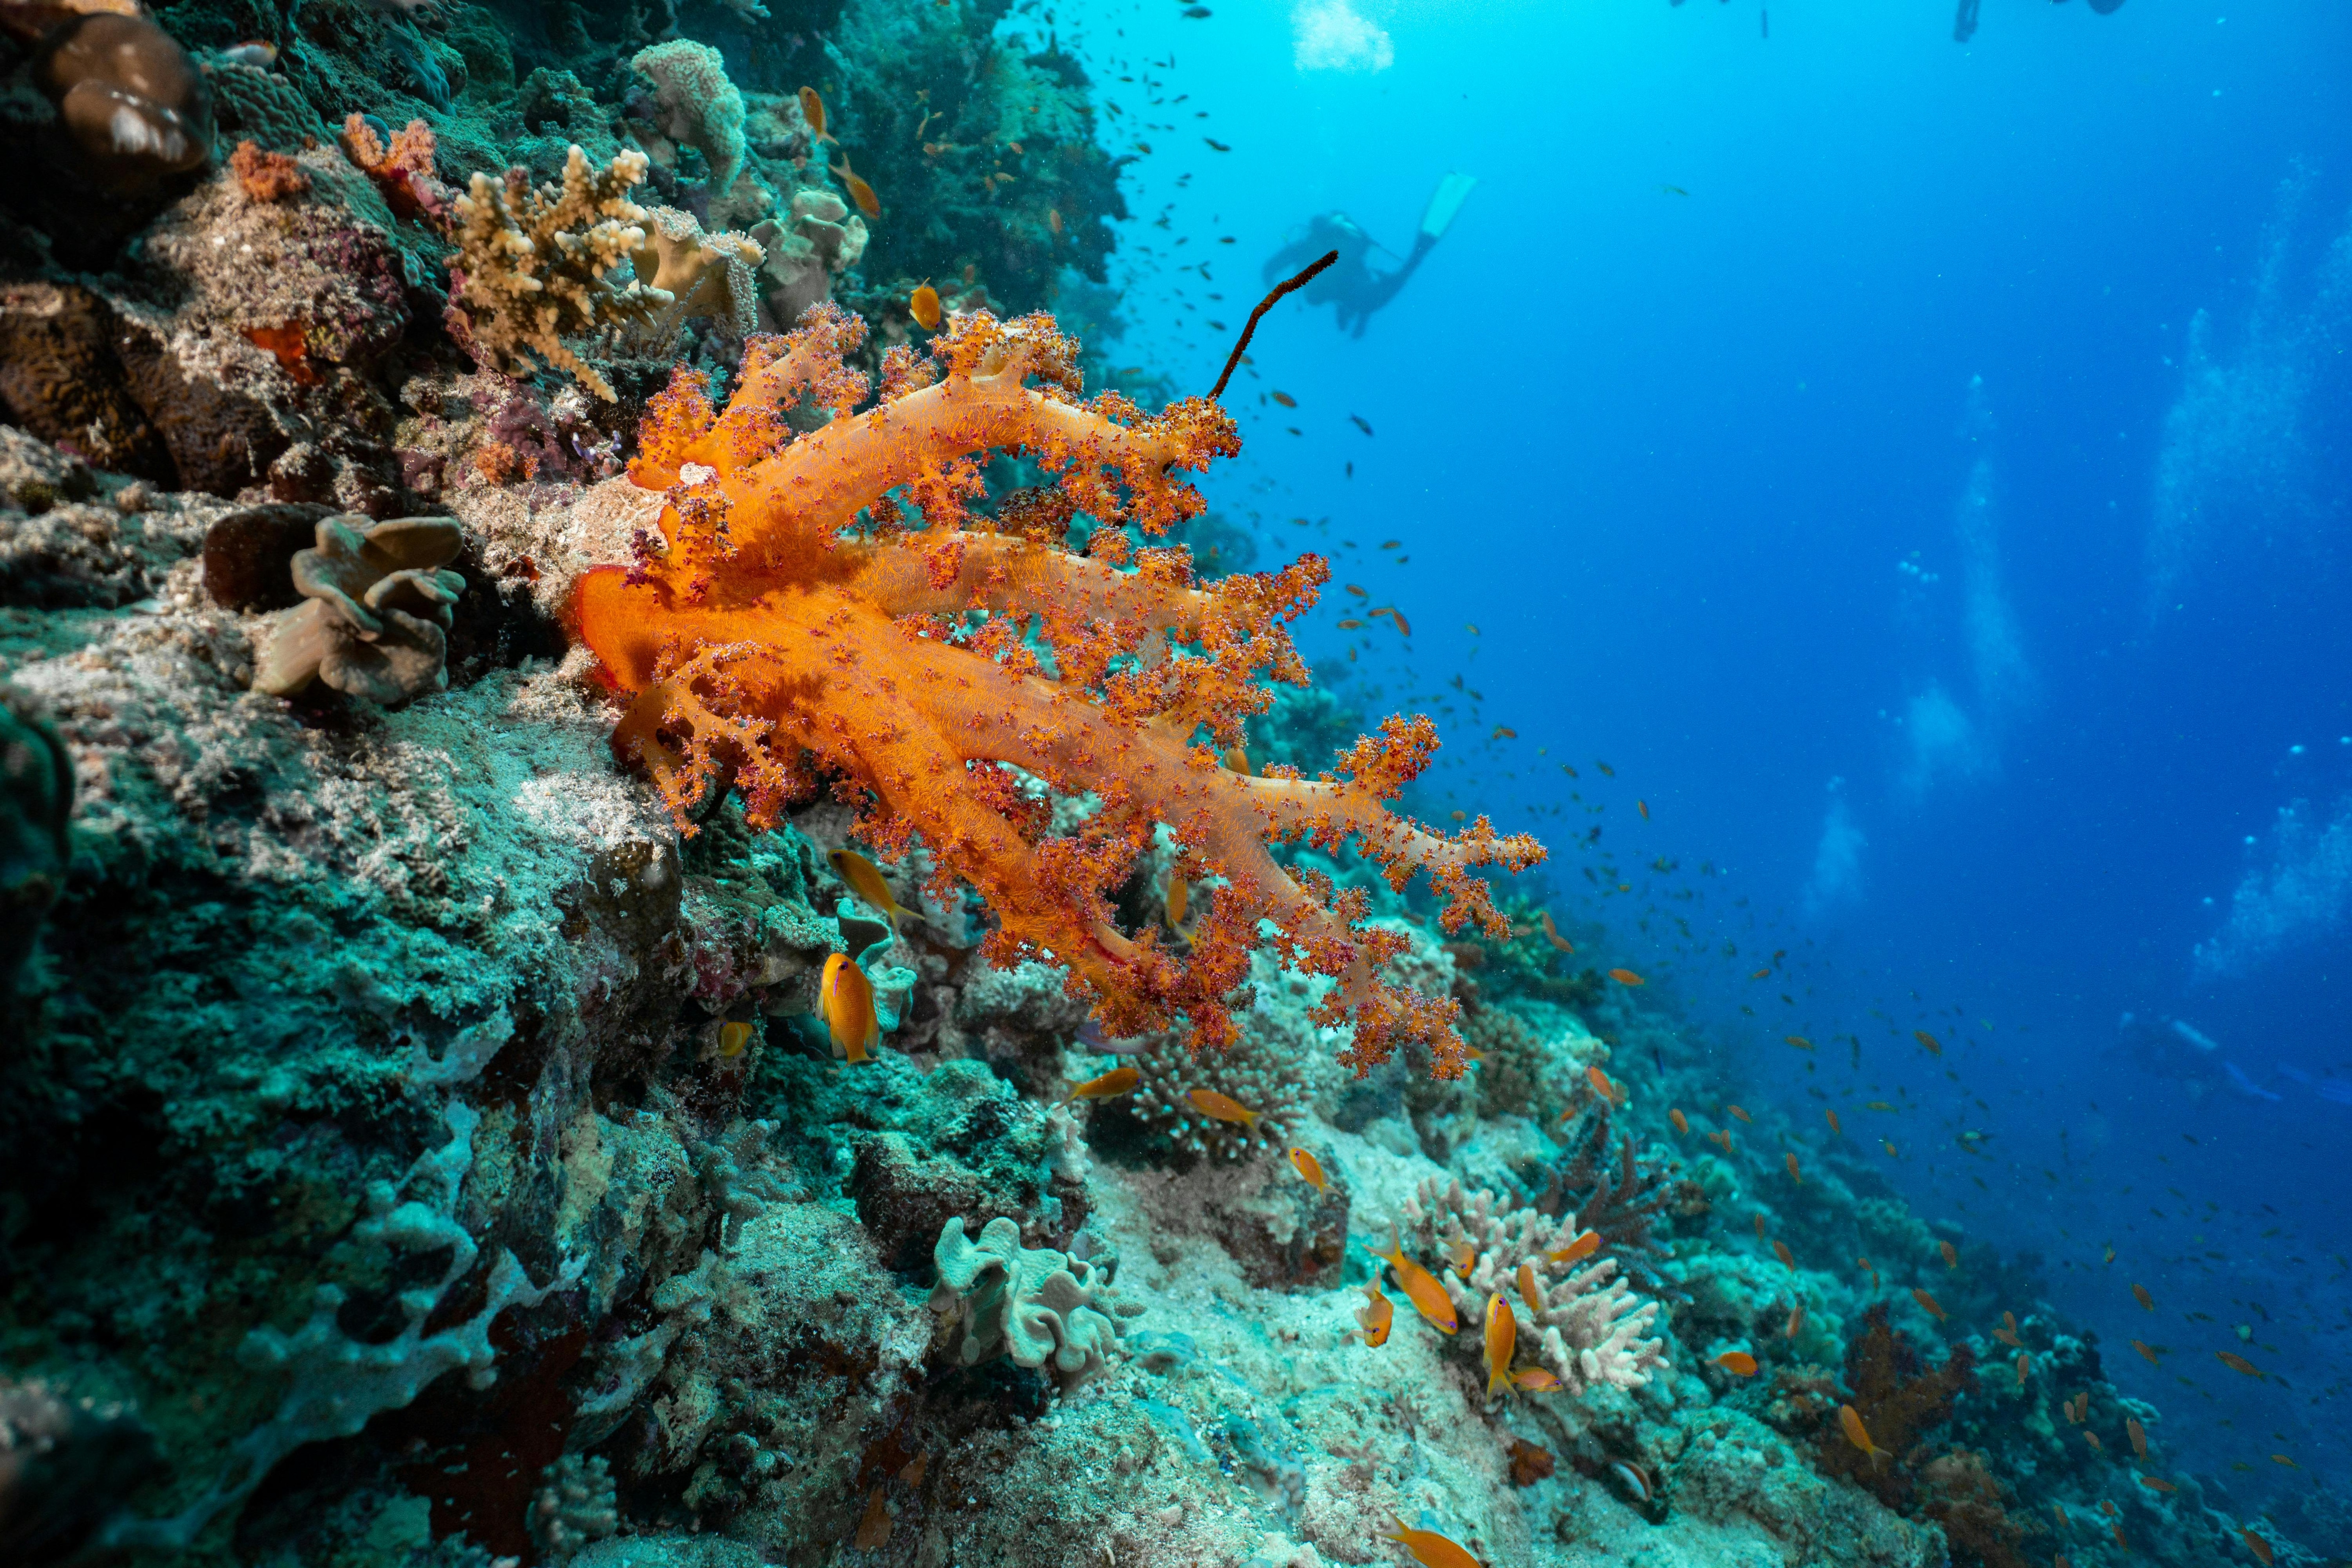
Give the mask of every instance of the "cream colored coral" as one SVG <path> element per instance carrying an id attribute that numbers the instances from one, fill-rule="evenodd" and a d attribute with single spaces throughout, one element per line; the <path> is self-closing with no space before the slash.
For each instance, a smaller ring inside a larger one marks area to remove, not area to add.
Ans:
<path id="1" fill-rule="evenodd" d="M 611 385 L 563 341 L 604 328 L 643 325 L 675 302 L 669 295 L 635 279 L 619 285 L 606 276 L 646 245 L 646 211 L 628 199 L 627 192 L 645 177 L 648 161 L 640 151 L 624 151 L 604 170 L 593 170 L 580 146 L 570 147 L 562 186 L 530 187 L 518 171 L 502 182 L 478 171 L 457 203 L 458 255 L 450 263 L 456 302 L 467 318 L 478 358 L 503 372 L 530 355 L 569 372 L 603 399 L 616 400 Z"/>
<path id="2" fill-rule="evenodd" d="M 1523 1360 L 1530 1348 L 1574 1394 L 1601 1384 L 1630 1390 L 1646 1384 L 1651 1367 L 1664 1367 L 1663 1340 L 1643 1337 L 1661 1310 L 1657 1303 L 1638 1301 L 1627 1282 L 1616 1277 L 1617 1260 L 1600 1256 L 1580 1267 L 1552 1261 L 1550 1255 L 1568 1247 L 1580 1232 L 1573 1214 L 1556 1221 L 1529 1206 L 1500 1212 L 1493 1192 L 1465 1193 L 1459 1182 L 1424 1178 L 1404 1205 L 1402 1232 L 1425 1253 L 1450 1258 L 1465 1242 L 1476 1256 L 1465 1276 L 1449 1268 L 1438 1274 L 1464 1322 L 1481 1321 L 1489 1296 L 1501 1294 L 1522 1317 L 1518 1342 Z M 1522 1262 L 1533 1267 L 1542 1307 L 1530 1326 L 1517 1277 Z"/>
<path id="3" fill-rule="evenodd" d="M 656 312 L 646 323 L 623 330 L 622 343 L 635 352 L 667 355 L 680 327 L 692 319 L 721 320 L 740 339 L 756 327 L 755 271 L 767 258 L 756 240 L 732 232 L 705 233 L 693 215 L 671 207 L 655 207 L 645 213 L 646 238 L 632 255 L 635 276 L 653 291 L 669 296 L 672 302 Z"/>
<path id="4" fill-rule="evenodd" d="M 765 300 L 773 320 L 781 326 L 795 325 L 808 308 L 829 297 L 832 280 L 860 260 L 869 237 L 866 226 L 835 194 L 821 186 L 804 186 L 791 198 L 789 222 L 770 218 L 753 228 L 752 237 L 766 247 L 766 261 L 761 275 L 766 281 Z"/>
<path id="5" fill-rule="evenodd" d="M 656 129 L 669 142 L 698 149 L 709 168 L 709 190 L 713 197 L 726 195 L 744 165 L 746 106 L 740 93 L 726 74 L 722 58 L 715 48 L 688 39 L 675 39 L 643 49 L 631 59 L 631 69 L 654 88 Z"/>

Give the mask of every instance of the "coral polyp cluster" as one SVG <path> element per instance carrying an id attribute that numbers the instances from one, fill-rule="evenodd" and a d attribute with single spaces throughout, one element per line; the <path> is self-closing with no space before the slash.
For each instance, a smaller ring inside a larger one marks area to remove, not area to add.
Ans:
<path id="1" fill-rule="evenodd" d="M 1082 402 L 1075 344 L 1043 313 L 1005 323 L 980 311 L 957 317 L 922 361 L 902 346 L 885 355 L 879 400 L 858 414 L 869 380 L 844 367 L 865 329 L 845 312 L 820 307 L 790 336 L 755 341 L 724 413 L 683 373 L 650 408 L 632 479 L 667 493 L 659 539 L 641 535 L 636 563 L 589 573 L 574 593 L 574 622 L 613 688 L 632 697 L 614 745 L 652 774 L 685 830 L 716 788 L 730 784 L 762 826 L 827 783 L 861 810 L 860 836 L 892 857 L 922 840 L 941 897 L 970 881 L 999 917 L 986 952 L 998 966 L 1050 957 L 1115 1036 L 1187 1023 L 1195 1045 L 1227 1046 L 1264 921 L 1297 966 L 1336 977 L 1319 1018 L 1356 1026 L 1347 1063 L 1366 1071 L 1407 1040 L 1428 1042 L 1441 1077 L 1463 1070 L 1455 1005 L 1383 983 L 1377 973 L 1404 939 L 1362 926 L 1370 899 L 1276 864 L 1268 843 L 1306 839 L 1328 850 L 1351 841 L 1399 888 L 1426 870 L 1444 903 L 1446 928 L 1502 926 L 1476 868 L 1532 866 L 1543 853 L 1531 837 L 1499 836 L 1484 817 L 1450 837 L 1429 832 L 1387 809 L 1436 749 L 1428 719 L 1391 719 L 1316 780 L 1282 767 L 1257 777 L 1228 765 L 1273 681 L 1307 682 L 1286 624 L 1312 605 L 1328 569 L 1311 554 L 1279 572 L 1195 584 L 1187 551 L 1142 543 L 1203 509 L 1184 476 L 1239 449 L 1233 421 L 1213 401 L 1188 398 L 1150 417 L 1116 392 Z M 1181 963 L 1148 931 L 1129 936 L 1114 922 L 1111 899 L 1164 823 L 1205 906 Z M 990 454 L 1023 457 L 1050 479 L 976 514 Z M 1097 803 L 1076 832 L 1062 833 L 1024 776 Z M 799 405 L 832 417 L 798 436 L 785 416 Z M 1069 542 L 1079 517 L 1093 524 L 1082 552 Z"/>

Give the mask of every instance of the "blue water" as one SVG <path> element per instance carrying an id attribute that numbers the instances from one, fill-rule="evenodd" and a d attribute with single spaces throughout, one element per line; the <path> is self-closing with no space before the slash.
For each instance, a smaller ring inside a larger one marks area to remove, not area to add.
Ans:
<path id="1" fill-rule="evenodd" d="M 1990 0 L 1965 47 L 1939 0 L 1690 0 L 1215 5 L 1205 20 L 1163 3 L 1074 18 L 1135 143 L 1122 261 L 1135 355 L 1209 385 L 1260 285 L 1258 265 L 1313 213 L 1341 208 L 1399 253 L 1444 172 L 1482 182 L 1427 263 L 1359 338 L 1294 299 L 1268 316 L 1234 395 L 1249 447 L 1210 493 L 1271 554 L 1314 547 L 1334 558 L 1335 585 L 1302 637 L 1311 658 L 1379 711 L 1447 702 L 1433 799 L 1544 834 L 1555 851 L 1546 895 L 1636 968 L 1747 1084 L 1807 1082 L 1782 1033 L 1860 1039 L 1820 1053 L 1823 1087 L 1920 1096 L 1888 1173 L 1927 1211 L 2043 1259 L 2053 1300 L 2102 1331 L 2112 1376 L 2172 1414 L 2168 1436 L 2207 1465 L 2287 1449 L 2340 1477 L 2352 1464 L 2320 1399 L 2352 1370 L 2352 1225 L 2344 1211 L 2351 1100 L 2352 619 L 2345 615 L 2352 400 L 2352 10 L 2321 0 L 2260 5 Z M 1405 610 L 1414 636 L 1335 626 L 1370 602 Z M 2222 1371 L 2216 1349 L 2243 1350 L 2285 1383 Z M 1746 978 L 1773 949 L 1789 952 L 1770 984 Z M 2159 1370 L 2125 1348 L 2137 1336 L 2166 1352 Z"/>

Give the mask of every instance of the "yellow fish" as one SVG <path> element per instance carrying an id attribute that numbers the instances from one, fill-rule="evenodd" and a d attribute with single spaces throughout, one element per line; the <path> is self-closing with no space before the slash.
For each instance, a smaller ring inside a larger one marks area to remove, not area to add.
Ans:
<path id="1" fill-rule="evenodd" d="M 1888 1140 L 1882 1138 L 1882 1146 L 1885 1153 L 1890 1157 L 1899 1157 L 1899 1153 L 1895 1146 Z"/>
<path id="2" fill-rule="evenodd" d="M 1423 1568 L 1485 1568 L 1465 1549 L 1443 1534 L 1408 1528 L 1401 1519 L 1396 1519 L 1394 1533 L 1384 1534 L 1379 1538 L 1401 1542 Z"/>
<path id="3" fill-rule="evenodd" d="M 1948 1315 L 1933 1295 L 1922 1289 L 1914 1289 L 1911 1293 L 1916 1302 L 1934 1318 L 1940 1322 L 1946 1320 Z"/>
<path id="4" fill-rule="evenodd" d="M 831 171 L 836 177 L 840 178 L 857 207 L 868 219 L 879 219 L 882 209 L 878 197 L 871 186 L 853 172 L 845 157 L 841 164 Z"/>
<path id="5" fill-rule="evenodd" d="M 825 1020 L 834 1049 L 854 1064 L 868 1061 L 868 1047 L 878 1042 L 879 1027 L 871 983 L 856 962 L 842 952 L 830 954 L 820 977 L 820 1014 Z"/>
<path id="6" fill-rule="evenodd" d="M 1377 1347 L 1385 1342 L 1391 1331 L 1393 1316 L 1393 1305 L 1379 1289 L 1376 1283 L 1368 1283 L 1365 1287 L 1368 1298 L 1367 1304 L 1357 1311 L 1360 1331 L 1367 1346 Z"/>
<path id="7" fill-rule="evenodd" d="M 1490 1402 L 1509 1382 L 1509 1373 L 1516 1348 L 1516 1315 L 1500 1292 L 1490 1295 L 1485 1321 L 1485 1356 L 1489 1373 L 1486 1394 Z"/>
<path id="8" fill-rule="evenodd" d="M 1888 1458 L 1886 1452 L 1875 1447 L 1861 1417 L 1852 1405 L 1841 1405 L 1839 1412 L 1839 1419 L 1843 1434 L 1853 1446 L 1875 1460 Z"/>
<path id="9" fill-rule="evenodd" d="M 1784 1036 L 1786 1043 L 1802 1050 L 1811 1051 L 1815 1048 L 1812 1043 L 1805 1037 L 1795 1035 Z"/>
<path id="10" fill-rule="evenodd" d="M 1533 1265 L 1528 1261 L 1522 1261 L 1517 1272 L 1517 1282 L 1522 1297 L 1527 1303 L 1531 1314 L 1539 1316 L 1544 1307 Z"/>
<path id="11" fill-rule="evenodd" d="M 730 1059 L 740 1057 L 747 1048 L 752 1035 L 752 1026 L 747 1022 L 730 1021 L 721 1025 L 719 1036 L 719 1054 L 722 1058 Z"/>
<path id="12" fill-rule="evenodd" d="M 1317 1158 L 1306 1149 L 1295 1147 L 1288 1151 L 1288 1158 L 1300 1175 L 1319 1193 L 1328 1192 L 1328 1179 Z"/>
<path id="13" fill-rule="evenodd" d="M 1588 1229 L 1577 1236 L 1567 1247 L 1548 1254 L 1549 1261 L 1560 1264 L 1573 1264 L 1591 1255 L 1601 1247 L 1602 1238 L 1597 1231 Z"/>
<path id="14" fill-rule="evenodd" d="M 1939 1252 L 1948 1269 L 1958 1269 L 1958 1253 L 1953 1244 L 1947 1239 L 1938 1242 Z"/>
<path id="15" fill-rule="evenodd" d="M 2148 1445 L 2144 1426 L 2135 1418 L 2127 1418 L 2126 1424 L 2126 1432 L 2137 1458 L 2145 1461 L 2148 1453 Z"/>
<path id="16" fill-rule="evenodd" d="M 1071 1090 L 1070 1100 L 1108 1100 L 1126 1095 L 1136 1088 L 1139 1080 L 1139 1070 L 1131 1064 L 1117 1068 L 1076 1086 Z"/>
<path id="17" fill-rule="evenodd" d="M 1784 1240 L 1776 1239 L 1771 1242 L 1772 1250 L 1779 1260 L 1784 1267 L 1793 1268 L 1795 1265 L 1792 1252 Z"/>
<path id="18" fill-rule="evenodd" d="M 827 130 L 827 116 L 825 107 L 820 95 L 814 88 L 804 86 L 798 90 L 798 101 L 814 142 L 820 143 L 832 141 Z"/>
<path id="19" fill-rule="evenodd" d="M 1374 1255 L 1389 1264 L 1395 1273 L 1400 1286 L 1419 1312 L 1443 1332 L 1452 1336 L 1459 1331 L 1453 1303 L 1434 1276 L 1402 1253 L 1401 1233 L 1392 1230 L 1392 1248 L 1385 1254 L 1372 1248 Z"/>
<path id="20" fill-rule="evenodd" d="M 2146 1310 L 2152 1312 L 2157 1310 L 2150 1293 L 2142 1284 L 2135 1283 L 2131 1286 L 2131 1292 L 2137 1302 Z"/>
<path id="21" fill-rule="evenodd" d="M 913 290 L 909 300 L 909 310 L 914 320 L 927 331 L 937 331 L 943 319 L 942 302 L 935 288 L 927 282 Z"/>
<path id="22" fill-rule="evenodd" d="M 828 858 L 837 875 L 869 906 L 885 913 L 894 927 L 900 917 L 921 919 L 913 911 L 906 909 L 897 901 L 889 886 L 874 862 L 854 850 L 844 848 L 833 851 Z"/>
<path id="23" fill-rule="evenodd" d="M 1753 1377 L 1759 1370 L 1759 1363 L 1753 1355 L 1745 1352 L 1733 1351 L 1721 1353 L 1713 1359 L 1716 1363 L 1738 1376 Z"/>
<path id="24" fill-rule="evenodd" d="M 1244 747 L 1237 746 L 1227 751 L 1224 760 L 1225 764 L 1230 770 L 1244 775 L 1250 775 L 1252 772 L 1250 761 Z"/>
<path id="25" fill-rule="evenodd" d="M 1214 1120 L 1245 1125 L 1254 1135 L 1259 1131 L 1260 1113 L 1215 1090 L 1204 1089 L 1194 1089 L 1187 1091 L 1185 1098 L 1197 1111 Z"/>
<path id="26" fill-rule="evenodd" d="M 1189 905 L 1189 884 L 1183 877 L 1171 870 L 1168 877 L 1164 891 L 1163 902 L 1167 926 L 1173 931 L 1181 925 Z"/>

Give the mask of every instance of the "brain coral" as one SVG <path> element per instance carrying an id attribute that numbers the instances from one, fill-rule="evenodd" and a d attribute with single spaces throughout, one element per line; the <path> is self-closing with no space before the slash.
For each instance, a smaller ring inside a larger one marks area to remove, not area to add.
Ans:
<path id="1" fill-rule="evenodd" d="M 921 363 L 903 346 L 885 355 L 881 401 L 856 415 L 868 381 L 843 366 L 865 329 L 838 309 L 819 305 L 789 339 L 754 339 L 726 413 L 713 410 L 699 375 L 683 370 L 650 408 L 632 479 L 667 491 L 659 538 L 641 533 L 636 563 L 591 571 L 576 585 L 572 616 L 609 686 L 631 699 L 614 745 L 651 772 L 686 831 L 717 788 L 731 783 L 760 826 L 827 783 L 861 811 L 856 836 L 894 858 L 923 841 L 941 899 L 961 879 L 979 887 L 1001 922 L 983 950 L 999 969 L 1040 957 L 1063 964 L 1109 1036 L 1136 1036 L 1183 1019 L 1202 1045 L 1230 1045 L 1251 955 L 1269 921 L 1294 966 L 1335 977 L 1315 1016 L 1356 1027 L 1347 1063 L 1366 1071 L 1407 1041 L 1428 1041 L 1440 1077 L 1462 1072 L 1455 1003 L 1390 984 L 1379 973 L 1407 939 L 1364 924 L 1370 896 L 1272 859 L 1268 840 L 1355 846 L 1397 888 L 1426 869 L 1444 903 L 1444 924 L 1500 923 L 1477 866 L 1528 867 L 1543 854 L 1531 837 L 1498 836 L 1485 817 L 1448 837 L 1391 815 L 1385 804 L 1427 764 L 1436 736 L 1427 718 L 1392 719 L 1316 781 L 1284 767 L 1256 777 L 1223 764 L 1272 679 L 1307 679 L 1284 624 L 1310 605 L 1328 570 L 1318 558 L 1197 588 L 1185 551 L 1135 547 L 1127 525 L 1155 537 L 1203 506 L 1181 475 L 1239 449 L 1232 419 L 1213 401 L 1187 398 L 1150 419 L 1116 393 L 1080 402 L 1076 345 L 1042 315 L 1006 324 L 982 311 L 958 316 Z M 1183 875 L 1210 890 L 1181 963 L 1149 931 L 1123 933 L 1109 903 L 1162 824 L 1173 834 Z M 1007 497 L 990 519 L 972 516 L 984 457 L 1024 453 L 1054 482 Z M 1025 777 L 1101 805 L 1066 832 L 1020 782 Z M 783 415 L 803 401 L 832 413 L 823 429 L 796 436 Z M 1078 513 L 1097 521 L 1082 554 L 1062 538 Z"/>

